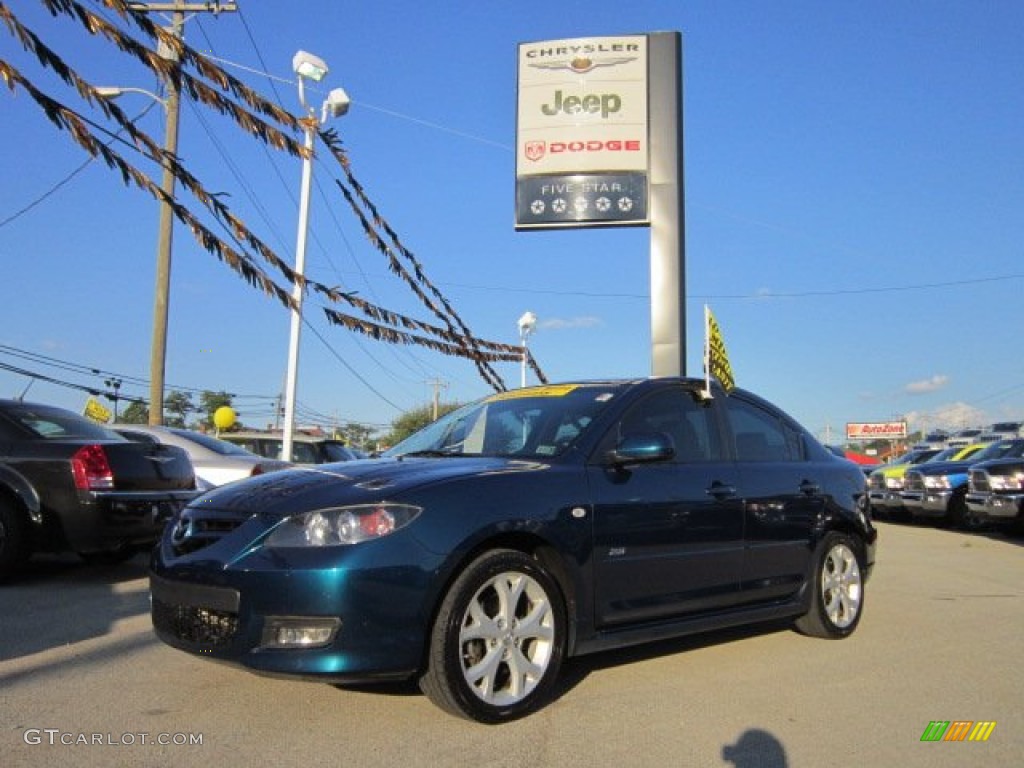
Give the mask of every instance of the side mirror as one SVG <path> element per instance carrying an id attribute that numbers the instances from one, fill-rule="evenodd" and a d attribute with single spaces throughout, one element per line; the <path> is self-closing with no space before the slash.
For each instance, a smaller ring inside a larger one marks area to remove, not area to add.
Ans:
<path id="1" fill-rule="evenodd" d="M 658 432 L 656 433 L 645 433 L 629 434 L 623 437 L 613 450 L 609 451 L 607 458 L 610 464 L 617 465 L 650 463 L 671 460 L 676 453 L 671 439 L 666 433 Z"/>

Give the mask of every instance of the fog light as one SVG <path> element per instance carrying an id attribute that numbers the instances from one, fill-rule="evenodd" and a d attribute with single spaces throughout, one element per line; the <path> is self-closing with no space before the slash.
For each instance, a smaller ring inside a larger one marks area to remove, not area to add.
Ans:
<path id="1" fill-rule="evenodd" d="M 265 648 L 314 648 L 329 645 L 334 639 L 341 624 L 340 619 L 333 617 L 267 617 L 263 629 L 261 646 Z"/>

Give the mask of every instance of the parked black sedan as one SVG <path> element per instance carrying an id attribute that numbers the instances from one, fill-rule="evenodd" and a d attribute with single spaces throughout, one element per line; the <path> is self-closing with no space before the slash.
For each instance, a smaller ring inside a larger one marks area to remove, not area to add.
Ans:
<path id="1" fill-rule="evenodd" d="M 860 505 L 866 478 L 854 464 L 837 459 L 793 420 L 760 398 L 742 391 L 705 397 L 702 381 L 668 378 L 552 385 L 497 394 L 447 415 L 376 459 L 289 470 L 243 481 L 201 496 L 176 517 L 152 557 L 152 616 L 157 635 L 171 646 L 205 657 L 238 663 L 258 672 L 346 683 L 417 677 L 424 692 L 446 711 L 485 722 L 500 722 L 530 713 L 550 697 L 562 658 L 710 629 L 788 618 L 809 635 L 838 639 L 853 633 L 862 615 L 865 583 L 874 563 L 876 532 Z"/>
<path id="2" fill-rule="evenodd" d="M 0 581 L 36 551 L 76 551 L 88 560 L 117 560 L 155 544 L 167 520 L 197 495 L 193 468 L 185 451 L 175 446 L 135 443 L 70 411 L 45 405 L 0 399 Z"/>

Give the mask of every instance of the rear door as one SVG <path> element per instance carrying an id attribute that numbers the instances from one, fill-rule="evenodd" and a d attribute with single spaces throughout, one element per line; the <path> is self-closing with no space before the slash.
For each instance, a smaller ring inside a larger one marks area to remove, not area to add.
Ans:
<path id="1" fill-rule="evenodd" d="M 595 576 L 595 616 L 599 626 L 681 617 L 728 606 L 737 601 L 742 557 L 743 507 L 735 492 L 738 479 L 734 463 L 726 457 L 712 405 L 703 405 L 679 384 L 659 389 L 632 406 L 606 435 L 587 470 L 595 504 L 594 572 Z M 611 466 L 602 459 L 624 434 L 667 433 L 676 449 L 671 460 L 627 466 Z"/>
<path id="2" fill-rule="evenodd" d="M 803 585 L 810 562 L 814 527 L 825 510 L 828 467 L 824 462 L 834 465 L 836 460 L 830 457 L 812 457 L 807 450 L 805 434 L 780 413 L 764 403 L 746 399 L 737 392 L 723 399 L 728 418 L 728 429 L 739 472 L 739 488 L 742 496 L 745 534 L 741 589 L 744 602 L 770 601 L 790 596 Z"/>

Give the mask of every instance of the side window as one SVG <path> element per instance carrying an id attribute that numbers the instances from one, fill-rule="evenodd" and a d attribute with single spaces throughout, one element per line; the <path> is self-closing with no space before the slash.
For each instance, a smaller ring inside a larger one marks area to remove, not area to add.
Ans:
<path id="1" fill-rule="evenodd" d="M 631 407 L 605 437 L 599 449 L 602 455 L 613 448 L 622 437 L 628 434 L 660 432 L 670 436 L 675 452 L 674 461 L 681 463 L 722 460 L 722 452 L 716 428 L 713 408 L 699 402 L 685 389 L 678 387 L 663 389 L 653 393 Z"/>
<path id="2" fill-rule="evenodd" d="M 792 462 L 801 461 L 805 458 L 803 442 L 801 434 L 776 415 L 756 405 L 734 397 L 727 397 L 726 401 L 737 460 L 745 462 Z"/>
<path id="3" fill-rule="evenodd" d="M 292 447 L 292 461 L 297 463 L 308 464 L 313 464 L 317 463 L 317 457 L 315 447 L 309 443 L 297 442 L 293 442 Z"/>

